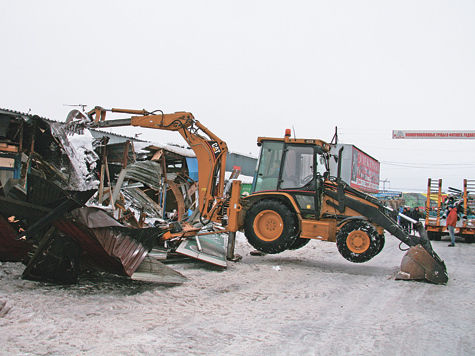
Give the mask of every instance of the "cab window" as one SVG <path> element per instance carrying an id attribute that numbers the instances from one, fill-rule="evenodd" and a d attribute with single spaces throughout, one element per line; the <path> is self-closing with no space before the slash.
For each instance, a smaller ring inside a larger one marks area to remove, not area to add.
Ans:
<path id="1" fill-rule="evenodd" d="M 314 155 L 314 150 L 312 146 L 293 146 L 289 145 L 286 149 L 283 168 L 281 185 L 280 186 L 281 189 L 300 189 L 312 182 L 314 175 L 314 168 L 315 164 Z"/>
<path id="2" fill-rule="evenodd" d="M 258 164 L 258 170 L 257 168 L 255 183 L 253 191 L 277 190 L 281 162 L 283 150 L 284 142 L 275 142 L 270 141 L 262 143 L 261 153 Z"/>

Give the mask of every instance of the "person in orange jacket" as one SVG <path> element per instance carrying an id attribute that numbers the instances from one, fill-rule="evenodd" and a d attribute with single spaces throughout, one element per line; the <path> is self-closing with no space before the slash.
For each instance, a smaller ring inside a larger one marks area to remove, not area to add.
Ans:
<path id="1" fill-rule="evenodd" d="M 455 246 L 455 228 L 457 221 L 457 209 L 455 206 L 451 205 L 449 207 L 449 212 L 447 216 L 446 222 L 449 233 L 451 238 L 451 243 L 447 246 L 451 247 Z"/>

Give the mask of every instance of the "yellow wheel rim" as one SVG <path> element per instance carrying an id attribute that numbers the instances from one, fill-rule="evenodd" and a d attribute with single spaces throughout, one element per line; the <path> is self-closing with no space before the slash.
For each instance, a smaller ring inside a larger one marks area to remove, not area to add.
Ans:
<path id="1" fill-rule="evenodd" d="M 256 216 L 254 220 L 253 227 L 254 231 L 258 238 L 264 241 L 273 241 L 280 237 L 283 231 L 284 226 L 283 221 L 280 215 L 276 212 L 272 210 L 263 210 Z"/>
<path id="2" fill-rule="evenodd" d="M 369 236 L 366 232 L 359 230 L 355 230 L 350 233 L 349 233 L 347 237 L 346 242 L 348 248 L 351 252 L 360 254 L 365 252 L 369 249 L 371 241 Z"/>

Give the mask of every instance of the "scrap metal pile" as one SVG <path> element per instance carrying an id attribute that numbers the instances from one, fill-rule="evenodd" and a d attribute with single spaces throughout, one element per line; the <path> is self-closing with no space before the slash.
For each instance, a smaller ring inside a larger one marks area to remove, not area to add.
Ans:
<path id="1" fill-rule="evenodd" d="M 0 109 L 0 260 L 26 263 L 23 278 L 73 284 L 83 270 L 102 271 L 135 278 L 180 284 L 185 278 L 178 273 L 163 265 L 155 257 L 157 253 L 148 253 L 154 249 L 159 249 L 165 253 L 174 252 L 182 240 L 164 242 L 163 235 L 177 228 L 176 222 L 192 216 L 197 206 L 197 183 L 190 176 L 186 155 L 180 154 L 180 149 L 170 149 L 142 143 L 139 149 L 130 141 L 108 145 L 108 136 L 94 138 L 89 130 L 83 130 L 81 134 L 68 132 L 68 125 L 32 115 Z"/>

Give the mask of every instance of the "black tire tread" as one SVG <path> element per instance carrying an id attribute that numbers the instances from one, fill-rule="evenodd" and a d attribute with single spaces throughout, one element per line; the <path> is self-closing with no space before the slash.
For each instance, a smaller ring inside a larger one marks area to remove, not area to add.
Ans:
<path id="1" fill-rule="evenodd" d="M 379 253 L 384 245 L 384 238 L 382 242 L 379 234 L 378 235 L 373 225 L 364 220 L 354 220 L 345 224 L 337 233 L 336 240 L 338 250 L 343 257 L 349 261 L 356 263 L 360 263 L 367 262 Z M 368 250 L 360 254 L 352 252 L 347 246 L 346 241 L 348 234 L 355 230 L 364 230 L 370 237 L 371 241 Z"/>
<path id="2" fill-rule="evenodd" d="M 436 231 L 427 231 L 427 235 L 429 240 L 438 241 L 442 240 L 441 239 L 441 233 Z"/>
<path id="3" fill-rule="evenodd" d="M 296 250 L 301 248 L 305 246 L 309 243 L 311 239 L 306 238 L 302 238 L 298 237 L 295 241 L 293 245 L 288 248 L 290 250 Z"/>
<path id="4" fill-rule="evenodd" d="M 384 235 L 379 235 L 378 238 L 378 246 L 376 254 L 377 255 L 383 250 L 385 243 L 385 239 Z"/>
<path id="5" fill-rule="evenodd" d="M 466 243 L 474 243 L 475 241 L 475 236 L 470 234 L 463 234 L 462 236 L 464 239 Z"/>
<path id="6" fill-rule="evenodd" d="M 255 249 L 268 254 L 275 254 L 280 253 L 290 248 L 294 244 L 297 239 L 297 218 L 291 209 L 284 202 L 274 199 L 264 199 L 255 203 L 246 213 L 244 224 L 245 235 L 248 241 Z M 253 229 L 254 220 L 258 213 L 264 210 L 272 210 L 278 213 L 282 218 L 284 226 L 284 230 L 280 236 L 275 241 L 265 241 L 260 239 L 255 233 Z"/>

